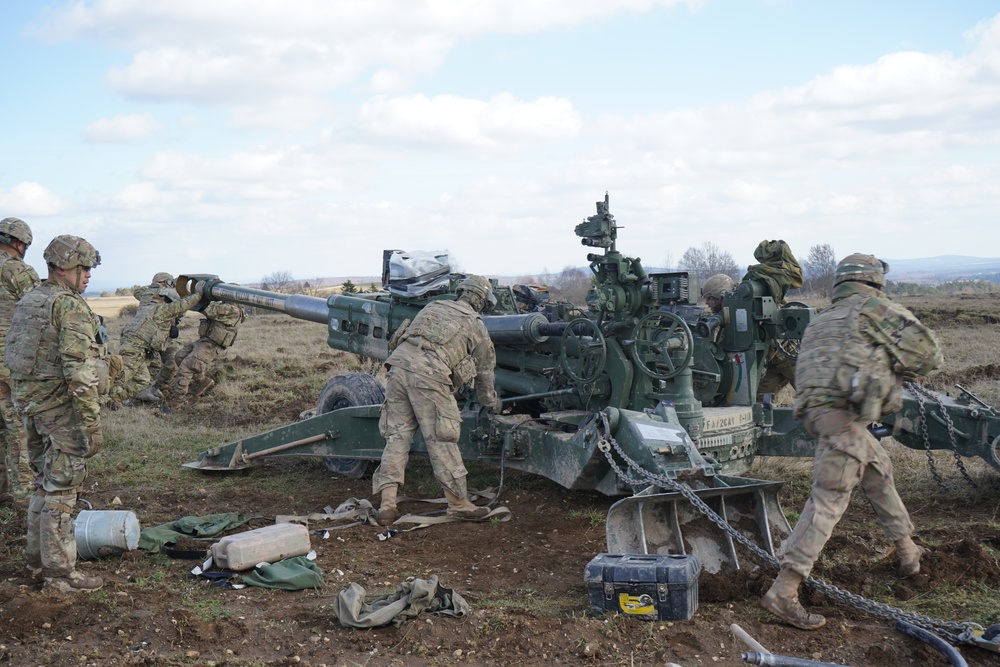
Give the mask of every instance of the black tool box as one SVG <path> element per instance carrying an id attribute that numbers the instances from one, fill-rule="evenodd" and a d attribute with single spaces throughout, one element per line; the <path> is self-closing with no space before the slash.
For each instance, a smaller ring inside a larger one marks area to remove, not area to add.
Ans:
<path id="1" fill-rule="evenodd" d="M 645 555 L 631 554 L 623 555 L 599 554 L 587 565 L 584 576 L 589 592 L 593 615 L 602 615 L 607 612 L 616 612 L 643 620 L 690 620 L 698 607 L 698 578 L 701 568 L 700 561 L 694 555 Z"/>

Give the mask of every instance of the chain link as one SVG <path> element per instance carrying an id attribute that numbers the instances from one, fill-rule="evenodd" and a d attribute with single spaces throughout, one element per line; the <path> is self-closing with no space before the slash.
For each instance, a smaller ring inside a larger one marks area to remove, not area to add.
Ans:
<path id="1" fill-rule="evenodd" d="M 937 472 L 932 456 L 927 418 L 924 401 L 924 397 L 931 399 L 938 405 L 947 430 L 952 451 L 957 467 L 968 484 L 974 488 L 978 487 L 977 483 L 972 479 L 965 466 L 958 449 L 954 426 L 950 413 L 948 412 L 939 396 L 916 383 L 909 382 L 904 385 L 917 399 L 921 421 L 921 431 L 925 449 L 927 453 L 929 465 L 935 480 L 942 489 L 948 490 L 950 487 L 945 484 Z"/>
<path id="2" fill-rule="evenodd" d="M 930 472 L 938 487 L 944 490 L 949 490 L 953 487 L 945 483 L 938 470 L 936 464 L 932 451 L 929 433 L 925 403 L 921 395 L 918 391 L 912 391 L 917 401 L 920 418 L 921 427 L 920 431 L 925 451 Z M 911 382 L 909 386 L 914 386 Z"/>
<path id="3" fill-rule="evenodd" d="M 605 413 L 596 413 L 598 417 L 598 433 L 601 438 L 597 448 L 605 454 L 609 464 L 619 477 L 634 485 L 636 479 L 621 469 L 611 452 L 616 453 L 637 476 L 647 483 L 679 493 L 693 505 L 699 512 L 768 565 L 776 569 L 780 567 L 779 560 L 730 525 L 727 521 L 704 502 L 689 485 L 664 475 L 659 475 L 646 470 L 627 455 L 610 432 L 610 427 Z M 805 580 L 806 585 L 823 593 L 833 599 L 846 603 L 855 608 L 885 620 L 901 620 L 934 633 L 954 643 L 958 642 L 963 631 L 970 634 L 983 628 L 974 622 L 952 622 L 910 612 L 851 593 L 814 577 L 810 577 Z"/>

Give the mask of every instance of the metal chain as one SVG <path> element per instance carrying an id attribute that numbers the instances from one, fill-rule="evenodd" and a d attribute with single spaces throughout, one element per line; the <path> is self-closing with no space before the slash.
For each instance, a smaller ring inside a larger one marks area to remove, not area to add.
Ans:
<path id="1" fill-rule="evenodd" d="M 966 468 L 959 452 L 953 422 L 950 414 L 945 407 L 940 397 L 914 382 L 910 382 L 905 385 L 914 395 L 917 399 L 920 410 L 925 447 L 930 457 L 929 441 L 923 397 L 927 397 L 937 403 L 946 426 L 952 450 L 956 465 L 968 484 L 975 488 L 979 487 L 977 483 L 972 479 Z"/>
<path id="2" fill-rule="evenodd" d="M 912 392 L 917 400 L 921 426 L 920 430 L 929 468 L 933 478 L 938 486 L 943 490 L 950 490 L 952 487 L 945 482 L 941 476 L 937 468 L 932 451 L 929 433 L 926 409 L 924 401 L 921 395 L 918 391 L 914 390 Z M 914 386 L 914 383 L 909 383 L 909 387 Z"/>
<path id="3" fill-rule="evenodd" d="M 707 518 L 771 567 L 776 568 L 781 566 L 777 559 L 734 528 L 699 497 L 691 487 L 684 483 L 668 477 L 649 472 L 628 456 L 611 434 L 606 415 L 598 413 L 598 431 L 601 438 L 597 446 L 605 455 L 610 465 L 619 477 L 631 481 L 635 479 L 625 473 L 612 456 L 612 450 L 625 461 L 629 469 L 647 482 L 679 493 Z M 952 622 L 910 612 L 851 593 L 814 577 L 805 579 L 807 585 L 838 601 L 844 602 L 857 609 L 887 620 L 901 620 L 935 633 L 952 642 L 959 642 L 962 632 L 982 631 L 982 626 L 972 622 Z"/>

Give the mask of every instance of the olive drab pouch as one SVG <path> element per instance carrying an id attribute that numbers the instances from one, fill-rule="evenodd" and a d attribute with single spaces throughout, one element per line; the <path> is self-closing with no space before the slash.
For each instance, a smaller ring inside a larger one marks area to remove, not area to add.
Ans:
<path id="1" fill-rule="evenodd" d="M 476 375 L 477 370 L 474 361 L 471 356 L 466 356 L 451 370 L 451 378 L 452 386 L 457 389 L 469 383 Z"/>
<path id="2" fill-rule="evenodd" d="M 851 392 L 848 397 L 848 401 L 857 408 L 862 419 L 866 421 L 878 421 L 886 414 L 892 413 L 902 407 L 895 376 L 891 369 L 891 364 L 888 354 L 883 347 L 875 347 L 868 358 L 858 366 L 851 379 Z"/>
<path id="3" fill-rule="evenodd" d="M 221 323 L 216 320 L 204 319 L 199 324 L 199 336 L 206 338 L 217 344 L 224 349 L 229 347 L 234 343 L 237 336 L 237 330 L 233 327 Z"/>

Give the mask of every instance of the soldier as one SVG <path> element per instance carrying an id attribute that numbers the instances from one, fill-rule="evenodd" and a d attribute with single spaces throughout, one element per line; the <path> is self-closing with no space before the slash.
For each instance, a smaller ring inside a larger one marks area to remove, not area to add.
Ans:
<path id="1" fill-rule="evenodd" d="M 488 508 L 475 506 L 467 497 L 466 472 L 457 443 L 460 435 L 461 418 L 454 392 L 474 379 L 479 402 L 493 413 L 499 412 L 501 405 L 494 387 L 495 351 L 480 314 L 493 299 L 490 283 L 481 276 L 469 276 L 459 284 L 457 301 L 437 300 L 424 307 L 400 336 L 397 345 L 385 363 L 389 369 L 386 396 L 380 419 L 380 431 L 386 441 L 381 462 L 373 477 L 373 493 L 381 494 L 378 522 L 386 526 L 400 517 L 396 505 L 397 490 L 403 483 L 412 438 L 419 427 L 424 438 L 435 477 L 442 486 L 448 502 L 448 515 L 471 520 L 481 519 L 489 513 Z"/>
<path id="2" fill-rule="evenodd" d="M 788 541 L 777 578 L 759 604 L 791 625 L 808 630 L 819 628 L 826 622 L 823 616 L 806 612 L 797 599 L 798 585 L 809 576 L 814 563 L 848 505 L 852 491 L 859 483 L 883 526 L 888 539 L 895 542 L 901 576 L 913 576 L 920 571 L 920 548 L 912 541 L 913 526 L 894 484 L 892 463 L 887 453 L 865 426 L 902 407 L 901 380 L 904 374 L 926 375 L 943 362 L 936 337 L 909 310 L 891 301 L 882 291 L 888 266 L 871 255 L 851 254 L 837 265 L 832 305 L 810 323 L 803 338 L 796 371 L 796 416 L 817 441 L 812 492 Z"/>
<path id="3" fill-rule="evenodd" d="M 761 263 L 748 267 L 748 273 L 744 278 L 756 278 L 767 284 L 776 305 L 780 306 L 785 303 L 784 297 L 788 289 L 800 288 L 803 283 L 801 266 L 796 259 L 787 243 L 782 240 L 763 240 L 755 250 L 754 257 Z M 795 371 L 796 361 L 783 353 L 779 348 L 777 340 L 772 340 L 764 361 L 764 373 L 759 382 L 756 397 L 757 402 L 762 401 L 765 393 L 775 395 L 784 387 L 790 384 L 794 390 Z"/>
<path id="4" fill-rule="evenodd" d="M 199 325 L 199 339 L 184 346 L 176 356 L 180 361 L 177 365 L 177 372 L 165 395 L 171 401 L 179 401 L 184 399 L 190 391 L 193 397 L 201 396 L 214 386 L 214 381 L 207 377 L 207 371 L 212 362 L 235 342 L 237 335 L 237 328 L 244 318 L 242 309 L 238 305 L 220 302 L 211 302 L 203 311 L 204 318 Z"/>
<path id="5" fill-rule="evenodd" d="M 706 304 L 707 308 L 711 313 L 716 314 L 720 313 L 722 309 L 722 299 L 724 294 L 732 290 L 734 286 L 734 281 L 729 275 L 720 273 L 712 276 L 706 280 L 701 292 Z"/>
<path id="6" fill-rule="evenodd" d="M 172 327 L 176 319 L 198 303 L 201 295 L 193 294 L 181 298 L 171 289 L 162 289 L 148 299 L 146 304 L 141 304 L 134 317 L 123 329 L 119 349 L 122 360 L 123 368 L 111 392 L 111 399 L 117 402 L 126 400 L 148 389 L 139 399 L 157 401 L 162 397 L 160 391 L 151 387 L 153 379 L 149 368 L 159 369 L 160 355 L 167 347 Z"/>
<path id="7" fill-rule="evenodd" d="M 103 584 L 101 578 L 82 574 L 75 569 L 77 553 L 72 517 L 78 494 L 87 476 L 87 459 L 99 452 L 103 441 L 99 400 L 99 384 L 108 378 L 102 371 L 101 357 L 105 355 L 106 335 L 82 294 L 87 288 L 92 269 L 100 264 L 100 254 L 85 239 L 64 234 L 53 239 L 42 254 L 48 266 L 48 278 L 18 302 L 6 341 L 4 361 L 11 374 L 15 402 L 22 411 L 36 487 L 28 506 L 26 557 L 29 574 L 43 578 L 46 586 L 62 592 L 98 590 Z"/>
<path id="8" fill-rule="evenodd" d="M 168 335 L 160 352 L 149 359 L 149 373 L 153 380 L 152 384 L 138 393 L 136 399 L 155 401 L 159 399 L 161 390 L 170 385 L 177 367 L 176 354 L 181 347 L 178 341 L 180 317 L 171 324 Z M 154 297 L 159 296 L 167 298 L 173 302 L 181 300 L 175 289 L 174 277 L 169 272 L 156 272 L 148 286 L 134 288 L 133 295 L 139 302 L 140 309 L 151 302 Z"/>
<path id="9" fill-rule="evenodd" d="M 35 270 L 22 260 L 33 239 L 30 227 L 23 221 L 13 216 L 0 220 L 0 345 L 4 345 L 16 302 L 39 284 L 39 278 Z M 4 366 L 0 366 L 0 425 L 4 430 L 0 453 L 0 505 L 12 504 L 14 500 L 13 492 L 31 488 L 33 475 L 30 470 L 24 428 L 12 400 L 9 370 Z M 14 485 L 10 485 L 13 477 Z"/>

